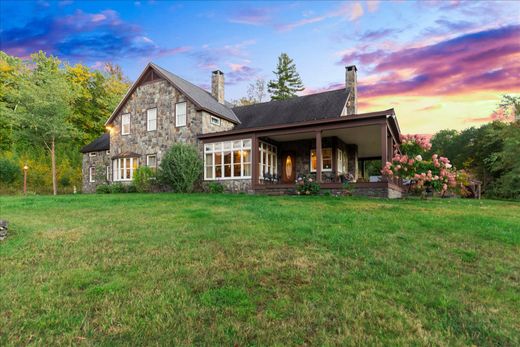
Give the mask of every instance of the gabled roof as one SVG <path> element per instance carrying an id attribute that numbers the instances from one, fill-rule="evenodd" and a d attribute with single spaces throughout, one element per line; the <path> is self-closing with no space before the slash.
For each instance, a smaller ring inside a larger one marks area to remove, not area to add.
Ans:
<path id="1" fill-rule="evenodd" d="M 83 153 L 94 152 L 108 150 L 110 149 L 110 137 L 109 133 L 106 133 L 101 136 L 97 138 L 90 143 L 84 146 L 80 151 Z"/>
<path id="2" fill-rule="evenodd" d="M 286 100 L 274 101 L 232 108 L 234 112 L 242 123 L 238 125 L 234 129 L 242 129 L 294 123 L 315 120 L 340 117 L 345 106 L 348 96 L 348 92 L 345 87 L 341 89 L 315 94 L 291 98 Z"/>
<path id="3" fill-rule="evenodd" d="M 130 96 L 140 83 L 149 69 L 153 69 L 156 73 L 169 82 L 189 99 L 195 106 L 197 110 L 203 110 L 239 125 L 240 121 L 232 110 L 219 102 L 209 93 L 203 89 L 166 70 L 153 63 L 149 63 L 136 81 L 131 87 L 123 99 L 116 108 L 105 124 L 106 125 L 110 124 L 117 115 Z"/>

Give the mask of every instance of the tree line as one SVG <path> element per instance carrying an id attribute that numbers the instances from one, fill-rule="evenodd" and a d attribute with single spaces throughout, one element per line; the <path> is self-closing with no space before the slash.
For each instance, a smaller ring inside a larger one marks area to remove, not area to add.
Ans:
<path id="1" fill-rule="evenodd" d="M 81 187 L 81 156 L 78 149 L 104 132 L 104 123 L 130 86 L 129 80 L 124 76 L 120 67 L 109 63 L 105 65 L 102 72 L 80 64 L 71 65 L 41 51 L 32 55 L 26 61 L 0 51 L 0 150 L 0 175 L 3 191 L 15 190 L 15 186 L 19 187 L 21 176 L 20 168 L 27 164 L 29 168 L 29 185 L 32 190 L 39 192 L 49 192 L 47 187 L 52 186 L 52 193 L 57 194 L 59 185 L 65 191 L 71 191 L 73 186 Z"/>

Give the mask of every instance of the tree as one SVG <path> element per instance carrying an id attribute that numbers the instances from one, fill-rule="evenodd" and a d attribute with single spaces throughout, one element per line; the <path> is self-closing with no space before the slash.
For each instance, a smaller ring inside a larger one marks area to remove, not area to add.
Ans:
<path id="1" fill-rule="evenodd" d="M 271 95 L 272 100 L 284 100 L 296 96 L 296 92 L 303 91 L 304 89 L 301 79 L 296 69 L 295 63 L 293 61 L 286 53 L 282 53 L 279 57 L 277 67 L 274 73 L 277 79 L 269 81 L 268 86 L 268 91 Z"/>
<path id="2" fill-rule="evenodd" d="M 503 115 L 505 120 L 515 121 L 516 120 L 520 120 L 520 96 L 514 96 L 505 94 L 499 103 L 497 112 Z"/>
<path id="3" fill-rule="evenodd" d="M 43 146 L 49 151 L 51 159 L 53 195 L 57 195 L 56 150 L 56 144 L 69 137 L 73 134 L 73 128 L 67 120 L 71 113 L 71 103 L 73 95 L 69 85 L 60 67 L 61 62 L 56 58 L 52 56 L 47 57 L 45 53 L 41 52 L 31 55 L 32 70 L 26 77 L 20 80 L 19 90 L 17 103 L 19 107 L 12 111 L 18 123 L 17 128 L 19 136 L 35 146 Z"/>
<path id="4" fill-rule="evenodd" d="M 262 78 L 257 78 L 254 82 L 250 83 L 247 92 L 247 96 L 249 100 L 253 101 L 253 103 L 261 103 L 265 97 L 266 95 L 266 84 L 264 79 Z"/>

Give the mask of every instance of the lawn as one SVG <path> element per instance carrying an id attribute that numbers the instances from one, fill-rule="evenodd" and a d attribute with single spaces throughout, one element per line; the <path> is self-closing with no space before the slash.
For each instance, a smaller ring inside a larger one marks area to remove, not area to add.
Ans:
<path id="1" fill-rule="evenodd" d="M 520 204 L 511 202 L 463 200 L 374 200 L 357 198 L 229 195 L 122 194 L 118 195 L 86 195 L 50 197 L 0 197 L 0 218 L 10 220 L 10 236 L 0 243 L 0 345 L 54 344 L 113 345 L 409 345 L 520 345 Z"/>

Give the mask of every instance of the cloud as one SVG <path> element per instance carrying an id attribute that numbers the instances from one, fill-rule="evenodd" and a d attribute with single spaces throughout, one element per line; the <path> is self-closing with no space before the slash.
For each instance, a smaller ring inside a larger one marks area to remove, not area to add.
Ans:
<path id="1" fill-rule="evenodd" d="M 377 82 L 360 87 L 360 94 L 366 97 L 371 97 L 387 95 L 450 95 L 477 90 L 514 91 L 520 89 L 520 81 L 518 77 L 520 73 L 520 26 L 507 26 L 463 35 L 458 37 L 422 47 L 404 48 L 391 52 L 381 50 L 365 52 L 352 51 L 344 54 L 338 64 L 345 65 L 356 61 L 372 67 L 374 73 L 378 73 L 382 76 Z"/>
<path id="2" fill-rule="evenodd" d="M 388 28 L 386 29 L 374 30 L 370 30 L 363 33 L 359 38 L 360 41 L 373 40 L 378 40 L 383 38 L 387 38 L 387 37 L 399 32 L 401 32 L 401 30 L 400 30 Z"/>
<path id="3" fill-rule="evenodd" d="M 204 45 L 202 48 L 192 51 L 191 56 L 196 60 L 198 68 L 209 70 L 218 69 L 224 60 L 232 58 L 239 58 L 243 60 L 248 57 L 247 47 L 255 44 L 256 40 L 245 40 L 238 43 L 225 45 L 221 47 L 217 46 Z"/>
<path id="4" fill-rule="evenodd" d="M 320 22 L 327 18 L 326 16 L 315 16 L 317 17 L 305 18 L 295 22 L 286 24 L 280 25 L 277 26 L 278 31 L 289 31 L 301 26 L 303 26 L 309 24 Z"/>
<path id="5" fill-rule="evenodd" d="M 271 20 L 271 11 L 266 8 L 253 8 L 247 7 L 249 8 L 243 8 L 236 12 L 232 16 L 229 20 L 230 22 L 235 23 L 251 25 L 255 25 L 255 26 L 268 24 Z"/>
<path id="6" fill-rule="evenodd" d="M 231 85 L 246 81 L 252 81 L 259 72 L 261 70 L 242 64 L 237 64 L 232 63 L 228 64 L 232 71 L 226 73 L 226 83 Z"/>
<path id="7" fill-rule="evenodd" d="M 355 2 L 351 7 L 351 12 L 349 16 L 349 20 L 352 21 L 354 21 L 361 17 L 364 13 L 363 8 L 359 2 Z"/>
<path id="8" fill-rule="evenodd" d="M 96 13 L 87 13 L 79 10 L 70 15 L 64 16 L 45 16 L 32 18 L 26 24 L 19 27 L 11 28 L 0 32 L 0 48 L 8 53 L 22 57 L 27 57 L 33 52 L 41 50 L 69 59 L 75 59 L 93 61 L 105 60 L 123 56 L 128 57 L 157 57 L 175 54 L 189 50 L 189 47 L 161 48 L 150 39 L 143 35 L 139 26 L 130 24 L 121 20 L 117 12 L 112 10 L 106 10 Z"/>
<path id="9" fill-rule="evenodd" d="M 367 7 L 369 12 L 374 12 L 378 10 L 379 5 L 380 1 L 376 0 L 368 0 L 367 2 L 366 0 Z"/>

